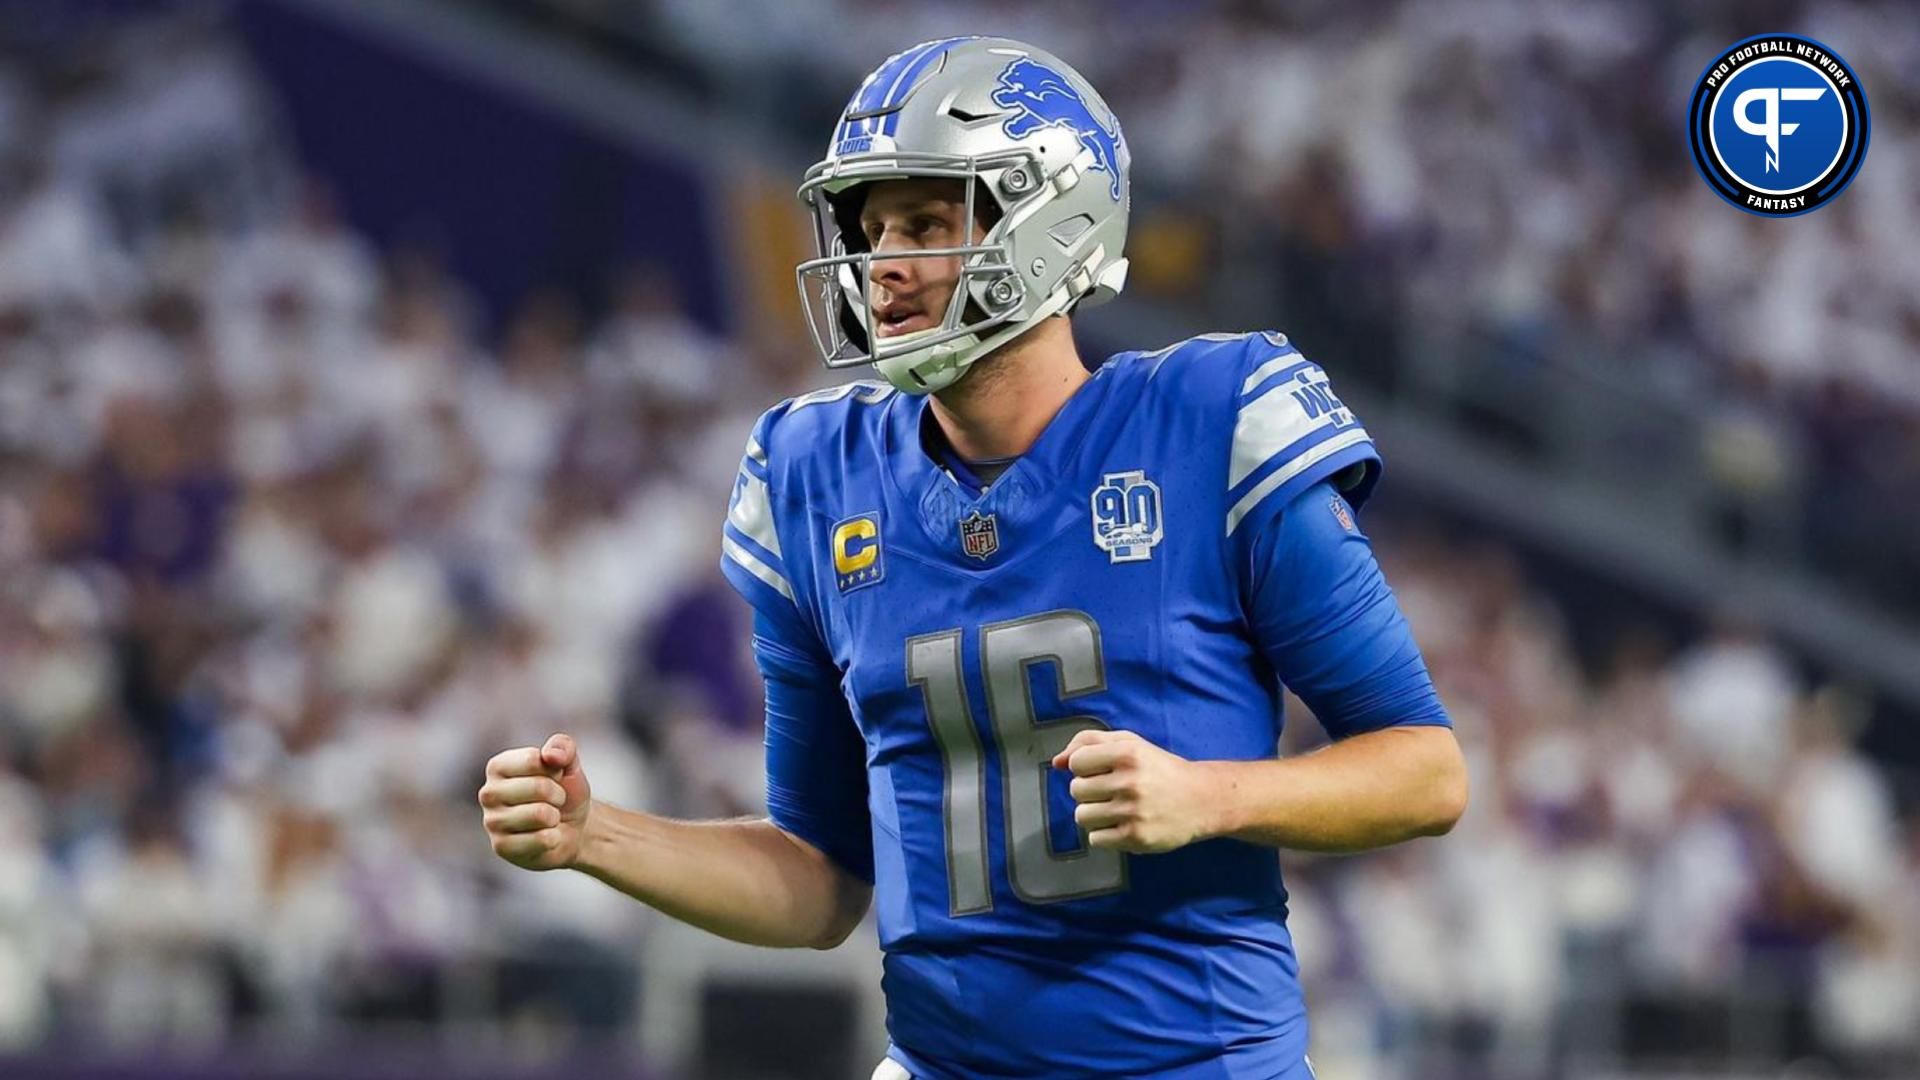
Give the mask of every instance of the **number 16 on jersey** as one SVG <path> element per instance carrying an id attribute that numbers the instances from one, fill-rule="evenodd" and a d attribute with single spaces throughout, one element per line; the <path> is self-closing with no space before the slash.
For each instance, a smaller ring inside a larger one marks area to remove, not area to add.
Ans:
<path id="1" fill-rule="evenodd" d="M 1029 668 L 1039 664 L 1053 665 L 1061 701 L 1107 689 L 1099 628 L 1091 617 L 1079 611 L 1056 611 L 981 627 L 980 660 L 987 692 L 990 740 L 1000 760 L 1003 844 L 1012 892 L 1027 903 L 1049 903 L 1118 891 L 1126 888 L 1126 863 L 1122 852 L 1089 848 L 1082 830 L 1079 851 L 1055 852 L 1051 844 L 1048 789 L 1051 760 L 1079 731 L 1109 727 L 1095 716 L 1075 715 L 1042 719 L 1036 715 L 1029 682 Z M 963 631 L 957 628 L 908 639 L 906 653 L 908 680 L 921 690 L 933 735 L 944 760 L 943 811 L 951 912 L 956 917 L 992 909 L 986 791 L 986 752 L 968 699 L 963 666 Z"/>

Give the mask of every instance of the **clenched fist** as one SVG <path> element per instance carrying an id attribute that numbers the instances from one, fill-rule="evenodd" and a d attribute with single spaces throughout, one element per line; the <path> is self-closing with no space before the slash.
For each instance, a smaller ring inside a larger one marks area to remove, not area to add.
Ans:
<path id="1" fill-rule="evenodd" d="M 1186 760 L 1129 731 L 1082 730 L 1052 760 L 1053 767 L 1073 772 L 1069 791 L 1076 803 L 1075 822 L 1087 831 L 1090 847 L 1140 853 L 1167 852 L 1207 836 L 1213 805 L 1205 764 Z"/>
<path id="2" fill-rule="evenodd" d="M 488 761 L 485 782 L 477 794 L 493 851 L 512 864 L 534 871 L 570 867 L 578 857 L 591 804 L 589 784 L 579 761 L 577 745 L 569 734 L 554 734 L 541 747 L 524 747 L 501 752 Z"/>

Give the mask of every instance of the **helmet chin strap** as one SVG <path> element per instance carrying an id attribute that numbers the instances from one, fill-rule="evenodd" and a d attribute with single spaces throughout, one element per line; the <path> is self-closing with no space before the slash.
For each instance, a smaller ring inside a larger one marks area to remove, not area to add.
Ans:
<path id="1" fill-rule="evenodd" d="M 1028 319 L 1007 325 L 982 338 L 977 334 L 970 334 L 921 349 L 908 351 L 874 361 L 874 366 L 887 381 L 902 392 L 913 394 L 935 393 L 956 383 L 975 361 L 1036 326 L 1045 319 L 1066 310 L 1076 297 L 1069 284 L 1062 283 Z M 937 327 L 890 339 L 894 342 L 910 341 L 914 336 L 938 333 Z"/>

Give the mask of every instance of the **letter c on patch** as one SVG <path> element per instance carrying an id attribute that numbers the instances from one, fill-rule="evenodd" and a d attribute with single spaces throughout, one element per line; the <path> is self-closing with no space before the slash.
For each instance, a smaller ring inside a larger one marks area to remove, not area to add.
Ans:
<path id="1" fill-rule="evenodd" d="M 878 557 L 878 529 L 874 519 L 867 517 L 858 517 L 840 524 L 833 533 L 832 548 L 836 573 L 840 575 L 852 574 L 870 567 Z"/>

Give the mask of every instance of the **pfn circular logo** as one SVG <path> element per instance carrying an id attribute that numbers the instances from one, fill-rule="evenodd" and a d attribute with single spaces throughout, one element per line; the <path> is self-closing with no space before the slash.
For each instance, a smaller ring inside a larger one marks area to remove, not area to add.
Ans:
<path id="1" fill-rule="evenodd" d="M 1789 217 L 1815 210 L 1839 195 L 1856 176 L 1864 160 L 1869 140 L 1869 113 L 1863 88 L 1851 67 L 1823 43 L 1790 33 L 1752 37 L 1732 45 L 1709 64 L 1698 82 L 1688 112 L 1693 156 L 1704 179 L 1722 198 L 1746 211 L 1765 216 Z"/>

